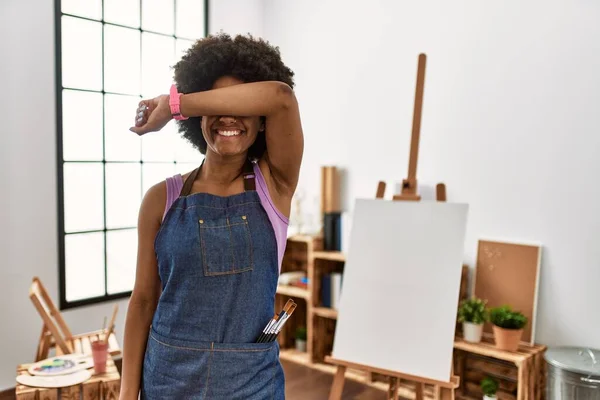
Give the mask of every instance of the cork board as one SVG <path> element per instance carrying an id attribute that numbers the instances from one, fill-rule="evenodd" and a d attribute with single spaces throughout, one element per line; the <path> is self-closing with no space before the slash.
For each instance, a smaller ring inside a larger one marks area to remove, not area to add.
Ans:
<path id="1" fill-rule="evenodd" d="M 528 323 L 525 327 L 523 332 L 522 341 L 531 344 L 535 344 L 535 324 L 539 277 L 541 258 L 541 246 L 497 241 L 479 240 L 478 246 L 477 263 L 474 288 L 474 295 L 482 299 L 487 299 L 489 307 L 496 307 L 507 304 L 515 310 L 521 311 L 528 319 Z M 484 332 L 493 333 L 491 324 L 486 324 Z"/>

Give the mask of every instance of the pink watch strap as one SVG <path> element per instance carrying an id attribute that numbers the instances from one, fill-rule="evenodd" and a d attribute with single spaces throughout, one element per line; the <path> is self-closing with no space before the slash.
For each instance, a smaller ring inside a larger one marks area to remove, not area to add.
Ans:
<path id="1" fill-rule="evenodd" d="M 177 88 L 175 84 L 173 84 L 170 89 L 170 93 L 169 102 L 171 113 L 174 119 L 179 120 L 184 120 L 189 119 L 181 114 L 180 107 L 180 99 L 181 93 L 177 93 Z"/>

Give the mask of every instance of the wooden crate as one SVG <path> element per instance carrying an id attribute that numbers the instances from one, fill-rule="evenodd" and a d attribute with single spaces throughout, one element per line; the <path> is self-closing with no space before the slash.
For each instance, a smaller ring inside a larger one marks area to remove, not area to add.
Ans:
<path id="1" fill-rule="evenodd" d="M 311 286 L 311 301 L 313 307 L 323 308 L 322 295 L 322 278 L 326 275 L 336 272 L 343 273 L 345 263 L 343 254 L 336 252 L 315 252 L 313 263 L 313 271 L 312 276 L 313 280 Z M 331 308 L 330 312 L 337 316 L 337 311 Z"/>
<path id="2" fill-rule="evenodd" d="M 460 376 L 460 386 L 457 392 L 459 398 L 466 399 L 479 399 L 483 396 L 479 384 L 484 377 L 489 376 L 495 379 L 499 384 L 498 400 L 543 400 L 545 396 L 545 369 L 544 354 L 547 346 L 539 345 L 531 346 L 523 343 L 516 352 L 504 351 L 496 348 L 492 337 L 485 335 L 481 343 L 470 343 L 459 338 L 455 338 L 454 369 L 455 373 Z"/>
<path id="3" fill-rule="evenodd" d="M 288 238 L 286 248 L 282 262 L 281 272 L 303 271 L 307 272 L 309 264 L 312 260 L 314 251 L 320 251 L 323 247 L 323 242 L 322 237 L 314 236 L 297 235 L 299 236 L 292 236 Z"/>
<path id="4" fill-rule="evenodd" d="M 93 374 L 91 378 L 81 384 L 63 388 L 37 388 L 21 385 L 17 385 L 15 389 L 16 400 L 77 400 L 81 399 L 86 400 L 118 400 L 120 389 L 120 375 L 111 356 L 108 356 L 106 373 L 97 375 Z M 29 374 L 28 371 L 30 364 L 22 364 L 17 367 L 17 375 Z"/>
<path id="5" fill-rule="evenodd" d="M 336 319 L 327 318 L 317 315 L 313 315 L 313 334 L 311 338 L 312 343 L 310 355 L 310 361 L 313 363 L 325 363 L 325 357 L 331 355 L 333 348 L 334 334 L 335 336 Z"/>

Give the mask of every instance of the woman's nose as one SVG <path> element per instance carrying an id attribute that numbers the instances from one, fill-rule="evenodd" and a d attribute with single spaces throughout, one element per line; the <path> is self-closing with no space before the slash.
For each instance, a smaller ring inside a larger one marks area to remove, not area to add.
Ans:
<path id="1" fill-rule="evenodd" d="M 221 123 L 229 124 L 234 123 L 237 121 L 236 117 L 232 116 L 221 116 L 220 115 L 219 120 Z"/>

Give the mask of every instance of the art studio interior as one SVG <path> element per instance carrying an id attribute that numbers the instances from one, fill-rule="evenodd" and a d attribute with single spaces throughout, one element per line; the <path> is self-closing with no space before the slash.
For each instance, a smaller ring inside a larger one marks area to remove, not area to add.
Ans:
<path id="1" fill-rule="evenodd" d="M 1 179 L 0 366 L 0 400 L 77 399 L 352 400 L 600 400 L 600 185 L 600 3 L 592 1 L 492 1 L 193 0 L 4 0 L 0 1 Z"/>

